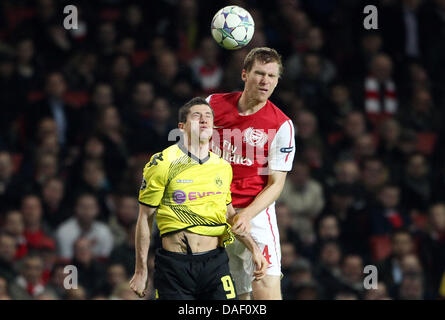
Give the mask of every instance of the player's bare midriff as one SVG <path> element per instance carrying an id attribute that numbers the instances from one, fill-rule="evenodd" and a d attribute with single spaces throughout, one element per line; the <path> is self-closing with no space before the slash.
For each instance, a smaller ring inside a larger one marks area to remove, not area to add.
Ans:
<path id="1" fill-rule="evenodd" d="M 187 253 L 187 242 L 190 247 L 192 253 L 199 253 L 209 251 L 217 248 L 219 242 L 219 238 L 215 236 L 210 236 L 202 235 L 194 233 L 187 231 L 182 231 L 175 233 L 162 237 L 162 247 L 167 251 L 183 253 Z"/>

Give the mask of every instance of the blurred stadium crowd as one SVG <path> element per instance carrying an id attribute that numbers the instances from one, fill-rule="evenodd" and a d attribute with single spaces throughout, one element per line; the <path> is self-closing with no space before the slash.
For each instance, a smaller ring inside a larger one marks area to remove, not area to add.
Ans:
<path id="1" fill-rule="evenodd" d="M 134 230 L 138 209 L 137 197 L 144 165 L 152 154 L 169 145 L 168 132 L 177 125 L 177 109 L 193 96 L 243 89 L 240 73 L 244 57 L 250 48 L 265 45 L 275 48 L 282 54 L 285 67 L 283 76 L 271 100 L 291 117 L 297 129 L 297 156 L 282 195 L 277 204 L 277 214 L 282 248 L 283 292 L 285 299 L 438 299 L 445 298 L 445 132 L 443 124 L 445 72 L 445 0 L 387 0 L 375 1 L 333 0 L 221 1 L 177 0 L 138 1 L 116 0 L 80 1 L 32 0 L 2 0 L 0 9 L 0 299 L 136 299 L 127 286 L 134 269 Z M 254 38 L 247 48 L 233 52 L 220 49 L 210 37 L 209 27 L 212 16 L 221 7 L 235 3 L 250 11 L 257 25 Z M 379 30 L 366 31 L 363 27 L 363 7 L 369 3 L 379 6 Z M 78 30 L 63 29 L 63 6 L 75 4 L 79 12 Z M 64 290 L 64 267 L 67 263 L 77 266 L 79 286 L 77 290 Z M 378 290 L 365 290 L 363 267 L 369 264 L 378 266 Z M 158 236 L 152 246 L 159 246 Z"/>

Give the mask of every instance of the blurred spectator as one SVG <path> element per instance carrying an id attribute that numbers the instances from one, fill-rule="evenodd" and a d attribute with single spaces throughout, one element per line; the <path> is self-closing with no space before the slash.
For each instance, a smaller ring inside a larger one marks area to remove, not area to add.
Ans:
<path id="1" fill-rule="evenodd" d="M 135 252 L 135 231 L 136 223 L 134 223 L 126 230 L 127 232 L 125 241 L 120 244 L 116 245 L 110 254 L 108 260 L 109 264 L 122 264 L 125 268 L 127 275 L 133 275 L 135 268 L 135 258 L 134 260 Z"/>
<path id="2" fill-rule="evenodd" d="M 389 299 L 387 288 L 384 282 L 379 281 L 377 284 L 377 288 L 375 289 L 369 289 L 365 290 L 364 296 L 364 300 L 385 300 Z"/>
<path id="3" fill-rule="evenodd" d="M 64 180 L 58 177 L 54 177 L 47 180 L 42 189 L 42 193 L 43 218 L 44 222 L 48 224 L 51 229 L 54 230 L 64 221 L 69 217 L 70 213 L 66 205 L 65 198 L 65 184 Z"/>
<path id="4" fill-rule="evenodd" d="M 73 245 L 73 257 L 70 263 L 77 268 L 79 289 L 80 288 L 85 291 L 86 297 L 91 297 L 100 291 L 105 281 L 105 265 L 97 260 L 94 256 L 94 241 L 82 236 L 76 240 Z M 74 289 L 69 289 L 68 288 L 66 294 Z"/>
<path id="5" fill-rule="evenodd" d="M 193 72 L 194 76 L 199 84 L 199 89 L 197 93 L 199 95 L 205 96 L 219 90 L 223 76 L 223 69 L 219 61 L 218 53 L 219 54 L 217 45 L 213 38 L 207 37 L 202 39 L 200 43 L 199 54 L 190 61 L 189 65 Z"/>
<path id="6" fill-rule="evenodd" d="M 400 148 L 400 142 L 402 133 L 401 130 L 402 127 L 398 121 L 392 118 L 388 118 L 380 123 L 378 130 L 378 137 L 379 141 L 378 145 L 377 152 L 378 157 L 382 159 L 388 167 L 391 178 L 395 181 L 400 181 L 402 174 L 402 164 L 404 160 L 403 154 Z"/>
<path id="7" fill-rule="evenodd" d="M 393 233 L 391 231 L 401 228 L 405 228 L 409 226 L 411 222 L 407 212 L 400 205 L 400 189 L 397 185 L 385 184 L 378 193 L 378 197 L 377 204 L 373 207 L 370 208 L 370 213 L 372 221 L 372 233 L 380 235 Z"/>
<path id="8" fill-rule="evenodd" d="M 82 170 L 80 174 L 79 181 L 76 188 L 77 193 L 90 193 L 94 195 L 98 202 L 100 207 L 99 214 L 97 219 L 104 222 L 108 220 L 110 213 L 110 211 L 107 205 L 107 201 L 109 194 L 111 191 L 110 179 L 106 175 L 103 164 L 101 160 L 93 159 L 85 159 L 83 163 Z"/>
<path id="9" fill-rule="evenodd" d="M 393 63 L 390 56 L 383 54 L 378 54 L 372 58 L 369 67 L 370 74 L 364 79 L 364 109 L 369 120 L 375 125 L 384 119 L 391 117 L 398 111 L 398 96 L 395 82 L 392 75 L 393 69 Z"/>
<path id="10" fill-rule="evenodd" d="M 87 300 L 88 296 L 86 291 L 84 287 L 79 285 L 77 288 L 67 289 L 65 292 L 64 299 L 67 300 Z"/>
<path id="11" fill-rule="evenodd" d="M 0 300 L 11 300 L 11 298 L 9 295 L 8 285 L 8 281 L 4 278 L 0 276 Z"/>
<path id="12" fill-rule="evenodd" d="M 66 265 L 65 263 L 60 262 L 53 265 L 47 284 L 47 288 L 56 295 L 57 298 L 63 298 L 63 297 L 65 293 L 65 288 L 64 284 L 65 278 L 67 276 L 64 272 L 64 269 Z"/>
<path id="13" fill-rule="evenodd" d="M 6 209 L 11 207 L 18 206 L 20 202 L 20 198 L 22 193 L 26 187 L 24 188 L 21 180 L 18 175 L 14 173 L 14 165 L 12 155 L 9 151 L 5 150 L 0 150 L 0 208 L 2 208 L 2 211 Z"/>
<path id="14" fill-rule="evenodd" d="M 321 138 L 318 129 L 318 123 L 317 119 L 314 114 L 309 111 L 303 110 L 298 113 L 296 118 L 295 125 L 298 129 L 298 135 L 296 138 L 296 145 L 300 146 L 301 150 L 303 150 L 310 145 L 317 139 L 321 144 Z"/>
<path id="15" fill-rule="evenodd" d="M 145 154 L 158 152 L 163 149 L 174 143 L 174 141 L 169 141 L 169 134 L 172 129 L 176 128 L 172 119 L 172 115 L 173 111 L 171 105 L 166 98 L 165 98 L 159 96 L 154 99 L 150 112 L 150 117 L 144 125 L 139 127 L 137 131 L 134 131 L 135 135 L 130 147 L 134 153 L 140 153 Z"/>
<path id="16" fill-rule="evenodd" d="M 357 138 L 366 133 L 367 130 L 365 117 L 362 112 L 356 111 L 350 111 L 346 116 L 342 125 L 342 131 L 343 135 L 340 139 L 336 141 L 333 147 L 333 154 L 335 158 L 341 157 L 342 154 L 351 154 L 354 142 Z"/>
<path id="17" fill-rule="evenodd" d="M 41 60 L 36 58 L 35 49 L 34 43 L 32 39 L 28 37 L 23 37 L 17 41 L 15 46 L 16 52 L 16 69 L 18 80 L 21 86 L 22 86 L 28 90 L 36 90 L 38 83 L 41 79 L 41 71 L 42 73 L 41 64 Z"/>
<path id="18" fill-rule="evenodd" d="M 295 229 L 293 222 L 294 217 L 289 207 L 283 202 L 279 200 L 276 204 L 277 223 L 281 242 L 291 242 L 296 248 L 299 253 L 303 249 L 301 248 L 300 239 L 299 235 Z"/>
<path id="19" fill-rule="evenodd" d="M 180 105 L 186 102 L 192 97 L 195 90 L 196 83 L 193 80 L 191 70 L 185 65 L 181 64 L 175 54 L 170 51 L 166 50 L 156 57 L 155 62 L 154 71 L 150 68 L 146 71 L 141 71 L 142 79 L 150 81 L 154 85 L 156 93 L 161 96 L 168 96 L 171 101 Z"/>
<path id="20" fill-rule="evenodd" d="M 32 133 L 36 131 L 36 126 L 43 117 L 50 117 L 54 119 L 57 125 L 57 129 L 59 142 L 62 146 L 69 145 L 76 143 L 77 135 L 76 123 L 78 123 L 78 112 L 64 101 L 64 95 L 67 91 L 67 85 L 64 76 L 59 72 L 52 72 L 47 75 L 45 79 L 45 98 L 32 106 L 28 112 L 28 136 L 32 138 L 33 134 Z"/>
<path id="21" fill-rule="evenodd" d="M 224 70 L 224 74 L 223 78 L 222 85 L 223 86 L 222 91 L 226 92 L 230 92 L 238 90 L 243 90 L 244 86 L 244 83 L 241 78 L 241 72 L 243 65 L 244 59 L 248 52 L 246 49 L 240 49 L 230 54 Z"/>
<path id="22" fill-rule="evenodd" d="M 137 198 L 132 194 L 121 194 L 116 200 L 116 209 L 113 215 L 111 215 L 109 219 L 108 224 L 113 235 L 115 246 L 117 246 L 125 242 L 130 229 L 137 220 L 139 211 Z"/>
<path id="23" fill-rule="evenodd" d="M 109 72 L 107 76 L 113 89 L 114 96 L 116 103 L 120 106 L 124 104 L 129 98 L 129 94 L 130 90 L 133 80 L 133 67 L 132 62 L 130 57 L 124 54 L 118 54 L 113 58 Z"/>
<path id="24" fill-rule="evenodd" d="M 376 154 L 376 149 L 377 147 L 375 139 L 373 135 L 369 134 L 363 134 L 355 139 L 351 156 L 359 163 L 361 163 L 365 158 L 373 156 Z"/>
<path id="25" fill-rule="evenodd" d="M 279 198 L 282 201 L 289 207 L 293 214 L 293 225 L 300 235 L 304 242 L 311 243 L 315 240 L 312 228 L 312 220 L 318 216 L 324 206 L 323 190 L 320 184 L 316 181 L 311 179 L 309 166 L 306 163 L 297 159 L 294 163 L 293 169 L 285 183 L 285 186 Z"/>
<path id="26" fill-rule="evenodd" d="M 424 30 L 420 14 L 420 6 L 422 2 L 421 0 L 403 0 L 393 6 L 382 11 L 382 29 L 384 30 L 385 46 L 391 54 L 396 58 L 398 62 L 404 62 L 405 59 L 410 58 L 421 58 L 423 41 L 424 39 L 423 34 Z"/>
<path id="27" fill-rule="evenodd" d="M 117 185 L 121 178 L 121 174 L 127 165 L 128 149 L 126 141 L 126 133 L 124 125 L 121 120 L 120 116 L 116 107 L 110 106 L 102 110 L 99 116 L 98 121 L 96 124 L 97 132 L 104 146 L 104 157 L 103 159 L 106 172 L 113 186 Z"/>
<path id="28" fill-rule="evenodd" d="M 353 57 L 351 62 L 346 67 L 346 75 L 351 81 L 355 81 L 363 79 L 367 75 L 368 71 L 368 67 L 373 59 L 377 54 L 381 53 L 383 42 L 381 34 L 375 30 L 371 30 L 367 31 L 364 31 L 360 37 L 358 45 L 358 49 L 356 53 Z"/>
<path id="29" fill-rule="evenodd" d="M 405 163 L 404 176 L 401 183 L 402 193 L 402 200 L 408 211 L 416 210 L 424 214 L 428 211 L 428 204 L 432 197 L 432 192 L 430 174 L 430 169 L 427 160 L 423 154 L 419 153 L 414 153 L 408 157 Z"/>
<path id="30" fill-rule="evenodd" d="M 434 204 L 429 207 L 428 222 L 427 228 L 424 232 L 420 232 L 419 237 L 420 242 L 419 253 L 423 264 L 431 279 L 432 286 L 431 291 L 436 294 L 439 292 L 439 286 L 445 270 L 445 205 L 443 202 Z"/>
<path id="31" fill-rule="evenodd" d="M 122 284 L 126 284 L 128 286 L 129 279 L 124 266 L 121 264 L 109 264 L 106 270 L 106 278 L 100 291 L 103 295 L 107 297 L 111 296 L 116 289 Z"/>
<path id="32" fill-rule="evenodd" d="M 321 105 L 325 98 L 327 94 L 327 87 L 328 83 L 323 82 L 322 67 L 322 63 L 321 58 L 318 54 L 310 53 L 306 53 L 302 59 L 302 71 L 295 83 L 299 91 L 299 93 L 304 100 L 305 104 L 310 108 L 316 108 Z"/>
<path id="33" fill-rule="evenodd" d="M 404 111 L 400 116 L 402 122 L 405 128 L 412 129 L 417 132 L 432 132 L 437 130 L 439 124 L 440 116 L 439 117 L 436 111 L 436 108 L 433 104 L 431 93 L 427 89 L 423 88 L 416 88 L 412 93 L 408 112 Z"/>
<path id="34" fill-rule="evenodd" d="M 0 148 L 21 148 L 17 144 L 21 142 L 19 128 L 18 124 L 21 120 L 23 111 L 25 106 L 25 101 L 27 92 L 25 88 L 21 89 L 19 80 L 15 74 L 13 56 L 12 54 L 0 52 L 0 102 L 2 106 L 0 109 Z"/>
<path id="35" fill-rule="evenodd" d="M 56 231 L 56 237 L 61 257 L 67 259 L 71 259 L 73 256 L 74 245 L 77 239 L 82 236 L 92 241 L 91 245 L 92 245 L 93 256 L 100 258 L 107 258 L 113 248 L 113 238 L 108 226 L 101 222 L 95 220 L 99 213 L 99 207 L 96 198 L 91 194 L 86 193 L 78 196 L 76 200 L 74 216 L 70 218 L 65 222 L 60 225 Z"/>
<path id="36" fill-rule="evenodd" d="M 336 73 L 336 67 L 330 60 L 323 56 L 324 41 L 324 37 L 322 29 L 318 27 L 309 27 L 307 34 L 307 52 L 320 54 L 321 64 L 321 78 L 322 82 L 326 84 L 330 82 L 335 77 Z M 285 66 L 285 77 L 294 80 L 296 80 L 301 73 L 303 68 L 302 64 L 303 57 L 297 52 L 287 58 Z"/>
<path id="37" fill-rule="evenodd" d="M 347 115 L 352 111 L 356 109 L 352 100 L 349 88 L 344 84 L 338 81 L 331 84 L 329 90 L 326 100 L 319 108 L 315 110 L 320 121 L 320 126 L 324 134 L 327 134 L 337 132 L 341 132 L 343 124 Z"/>
<path id="38" fill-rule="evenodd" d="M 52 234 L 49 228 L 43 220 L 43 213 L 41 199 L 35 194 L 31 194 L 23 196 L 22 201 L 21 210 L 25 227 L 24 235 L 26 239 L 28 248 L 31 249 L 40 249 L 44 247 L 50 246 L 50 247 L 54 245 L 51 238 Z"/>
<path id="39" fill-rule="evenodd" d="M 28 253 L 28 245 L 27 240 L 24 233 L 25 229 L 24 221 L 22 213 L 18 210 L 10 210 L 5 213 L 3 226 L 2 230 L 7 234 L 15 238 L 15 242 L 16 250 L 14 258 L 18 261 L 20 259 Z"/>
<path id="40" fill-rule="evenodd" d="M 338 242 L 331 240 L 327 240 L 320 246 L 319 251 L 318 263 L 315 267 L 314 273 L 316 277 L 323 286 L 326 299 L 333 299 L 335 295 L 341 286 L 341 266 L 342 252 Z"/>
<path id="41" fill-rule="evenodd" d="M 13 282 L 10 287 L 10 293 L 12 298 L 16 300 L 31 300 L 38 295 L 44 293 L 46 288 L 44 282 L 42 278 L 43 274 L 43 263 L 42 259 L 39 255 L 31 254 L 24 258 L 20 267 L 20 274 Z"/>
<path id="42" fill-rule="evenodd" d="M 316 229 L 317 241 L 322 242 L 329 240 L 339 240 L 341 233 L 338 218 L 334 215 L 329 214 L 320 216 L 316 224 L 315 223 Z"/>
<path id="43" fill-rule="evenodd" d="M 10 283 L 16 278 L 17 274 L 14 264 L 14 260 L 16 252 L 16 244 L 13 236 L 7 234 L 3 232 L 0 232 L 0 277 L 4 278 Z"/>
<path id="44" fill-rule="evenodd" d="M 155 95 L 152 83 L 144 81 L 140 81 L 135 84 L 132 93 L 131 102 L 125 107 L 125 111 L 122 115 L 122 120 L 125 122 L 129 129 L 130 141 L 139 137 L 140 132 L 148 127 L 150 123 L 151 109 Z M 133 153 L 138 146 L 131 143 L 130 142 L 129 147 L 132 153 Z"/>
<path id="45" fill-rule="evenodd" d="M 355 293 L 357 300 L 364 290 L 363 281 L 363 275 L 364 275 L 363 271 L 364 265 L 362 257 L 354 254 L 343 256 L 343 260 L 341 265 L 342 279 L 344 284 L 350 291 Z"/>
<path id="46" fill-rule="evenodd" d="M 339 292 L 335 295 L 334 300 L 359 300 L 358 294 L 352 291 L 348 291 L 344 290 Z"/>
<path id="47" fill-rule="evenodd" d="M 400 284 L 402 280 L 402 271 L 401 266 L 403 258 L 408 255 L 414 253 L 414 241 L 412 235 L 407 231 L 403 229 L 393 231 L 391 238 L 391 255 L 382 261 L 377 265 L 379 272 L 379 276 L 385 284 L 387 288 L 390 295 L 393 296 L 396 286 Z"/>

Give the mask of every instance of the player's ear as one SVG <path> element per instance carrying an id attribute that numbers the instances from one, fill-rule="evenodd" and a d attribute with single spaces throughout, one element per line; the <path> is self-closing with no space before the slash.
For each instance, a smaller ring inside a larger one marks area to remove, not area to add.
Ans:
<path id="1" fill-rule="evenodd" d="M 178 123 L 178 127 L 182 132 L 184 130 L 185 124 L 186 123 L 180 122 Z"/>
<path id="2" fill-rule="evenodd" d="M 241 78 L 244 82 L 247 80 L 247 71 L 244 69 L 242 69 Z"/>

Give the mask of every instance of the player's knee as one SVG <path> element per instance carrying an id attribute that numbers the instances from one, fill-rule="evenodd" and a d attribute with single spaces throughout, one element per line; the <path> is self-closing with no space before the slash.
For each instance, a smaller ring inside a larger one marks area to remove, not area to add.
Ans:
<path id="1" fill-rule="evenodd" d="M 253 286 L 260 290 L 264 289 L 265 290 L 280 290 L 280 277 L 278 276 L 274 276 L 268 275 L 263 278 L 257 281 L 254 281 Z"/>

